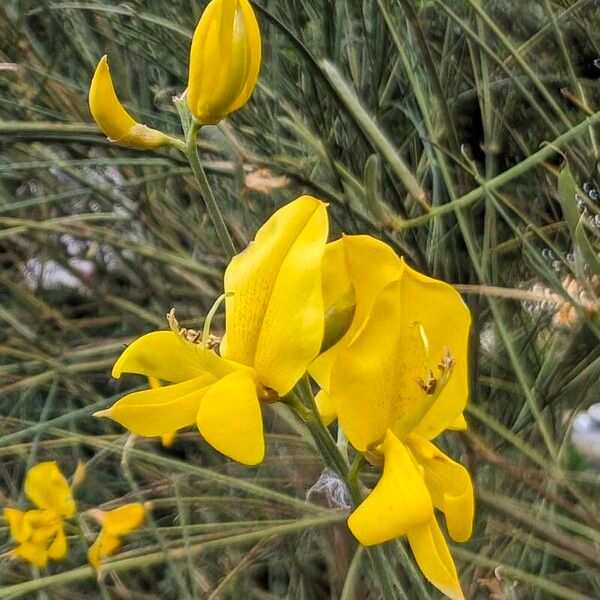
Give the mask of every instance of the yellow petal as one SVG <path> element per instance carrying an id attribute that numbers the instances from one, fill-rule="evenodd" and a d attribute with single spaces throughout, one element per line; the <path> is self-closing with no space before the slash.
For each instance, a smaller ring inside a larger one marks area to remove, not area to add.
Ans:
<path id="1" fill-rule="evenodd" d="M 46 566 L 48 561 L 48 556 L 46 550 L 46 545 L 42 543 L 24 542 L 11 551 L 11 555 L 21 559 L 39 568 L 42 568 Z"/>
<path id="2" fill-rule="evenodd" d="M 276 391 L 281 396 L 287 394 L 304 373 L 319 351 L 323 335 L 324 320 L 320 270 L 328 229 L 326 205 L 315 198 L 303 196 L 278 210 L 257 233 L 255 240 L 245 251 L 233 258 L 225 273 L 225 291 L 231 295 L 226 298 L 226 343 L 221 345 L 221 353 L 227 358 L 254 368 L 261 384 Z"/>
<path id="3" fill-rule="evenodd" d="M 172 431 L 161 435 L 161 445 L 165 448 L 170 448 L 174 443 L 176 437 L 177 431 Z M 157 389 L 161 387 L 160 380 L 154 377 L 148 377 L 148 381 L 151 389 Z"/>
<path id="4" fill-rule="evenodd" d="M 116 95 L 112 81 L 106 54 L 99 61 L 90 86 L 89 95 L 89 106 L 93 117 L 100 128 L 110 140 L 123 145 L 146 149 L 155 148 L 168 144 L 168 138 L 160 132 L 145 126 L 136 122 L 123 107 Z"/>
<path id="5" fill-rule="evenodd" d="M 322 262 L 322 289 L 324 308 L 326 311 L 335 304 L 340 297 L 352 286 L 347 270 L 344 252 L 343 237 L 333 242 L 327 243 L 325 249 Z"/>
<path id="6" fill-rule="evenodd" d="M 347 331 L 340 341 L 317 358 L 310 366 L 310 373 L 322 389 L 328 390 L 332 368 L 340 348 L 349 344 L 363 325 L 372 307 L 374 300 L 384 287 L 394 280 L 399 278 L 402 268 L 402 263 L 391 248 L 385 243 L 366 235 L 344 236 L 341 239 L 327 245 L 323 261 L 323 296 L 326 310 L 346 294 L 349 287 L 353 287 L 355 307 L 352 321 Z"/>
<path id="7" fill-rule="evenodd" d="M 380 448 L 384 455 L 383 473 L 378 483 L 368 496 L 350 516 L 348 520 L 348 526 L 360 543 L 366 546 L 382 543 L 405 534 L 414 527 L 427 522 L 433 517 L 433 508 L 429 493 L 412 457 L 404 445 L 389 430 Z"/>
<path id="8" fill-rule="evenodd" d="M 107 534 L 103 531 L 101 531 L 96 540 L 88 550 L 88 561 L 93 568 L 98 569 L 102 559 L 115 553 L 122 545 L 120 538 L 118 537 Z"/>
<path id="9" fill-rule="evenodd" d="M 55 537 L 59 527 L 61 527 L 61 522 L 60 515 L 53 509 L 32 509 L 25 512 L 25 520 L 31 528 L 31 534 L 28 541 L 35 542 L 44 542 L 49 543 Z"/>
<path id="10" fill-rule="evenodd" d="M 47 550 L 47 557 L 55 561 L 62 561 L 65 557 L 67 553 L 68 549 L 66 537 L 64 531 L 62 523 L 57 530 L 56 536 L 50 545 Z"/>
<path id="11" fill-rule="evenodd" d="M 315 399 L 316 405 L 322 422 L 325 426 L 329 426 L 337 417 L 337 409 L 330 397 L 323 389 L 317 393 Z"/>
<path id="12" fill-rule="evenodd" d="M 32 532 L 31 526 L 25 518 L 25 512 L 12 508 L 5 508 L 3 512 L 5 520 L 6 520 L 9 526 L 11 535 L 14 540 L 18 542 L 24 542 L 28 540 Z"/>
<path id="13" fill-rule="evenodd" d="M 197 417 L 197 425 L 200 432 L 209 444 L 223 454 L 243 464 L 256 465 L 264 459 L 265 447 L 261 409 L 257 396 L 256 386 L 251 369 L 232 373 L 211 386 L 201 402 Z"/>
<path id="14" fill-rule="evenodd" d="M 467 429 L 468 425 L 463 413 L 448 425 L 447 429 L 458 431 L 463 431 Z"/>
<path id="15" fill-rule="evenodd" d="M 429 343 L 429 354 L 433 362 L 441 361 L 445 347 L 449 348 L 455 364 L 451 377 L 439 397 L 417 427 L 417 433 L 429 439 L 435 437 L 455 421 L 462 413 L 467 403 L 469 387 L 468 370 L 468 343 L 471 320 L 470 313 L 457 291 L 451 286 L 441 281 L 427 277 L 415 271 L 406 265 L 401 278 L 402 284 L 401 294 L 403 304 L 406 308 L 406 320 L 420 323 L 425 330 Z"/>
<path id="16" fill-rule="evenodd" d="M 175 431 L 164 434 L 161 435 L 161 445 L 165 448 L 167 449 L 172 447 L 175 441 L 177 432 Z"/>
<path id="17" fill-rule="evenodd" d="M 418 377 L 425 378 L 427 373 L 425 350 L 418 325 L 406 326 L 399 293 L 401 283 L 397 279 L 382 290 L 375 301 L 367 321 L 349 346 L 340 348 L 331 379 L 330 396 L 338 411 L 339 422 L 349 440 L 356 449 L 363 452 L 382 440 L 387 429 L 393 428 L 398 435 L 407 433 L 419 420 L 431 402 L 431 398 L 418 383 Z"/>
<path id="18" fill-rule="evenodd" d="M 215 379 L 235 370 L 237 366 L 221 358 L 213 351 L 184 340 L 180 335 L 172 331 L 155 331 L 138 338 L 125 349 L 113 367 L 112 376 L 118 379 L 124 373 L 134 373 L 174 383 L 178 383 L 195 378 L 202 375 L 211 374 Z"/>
<path id="19" fill-rule="evenodd" d="M 452 460 L 431 443 L 419 436 L 413 434 L 407 438 L 406 442 L 416 460 L 423 468 L 425 482 L 431 494 L 434 506 L 444 512 L 449 535 L 457 542 L 465 542 L 471 537 L 474 517 L 474 492 L 471 478 L 465 467 Z"/>
<path id="20" fill-rule="evenodd" d="M 202 399 L 208 389 L 217 379 L 211 375 L 204 374 L 187 381 L 154 389 L 146 390 L 129 394 L 119 400 L 109 409 L 95 413 L 95 416 L 109 417 L 137 435 L 149 437 L 164 435 L 195 423 L 196 415 Z"/>
<path id="21" fill-rule="evenodd" d="M 455 566 L 445 541 L 436 520 L 432 518 L 429 522 L 417 526 L 408 531 L 408 539 L 415 558 L 421 570 L 427 579 L 437 588 L 452 600 L 465 600 L 462 592 Z"/>
<path id="22" fill-rule="evenodd" d="M 247 102 L 257 82 L 261 59 L 261 44 L 259 27 L 252 9 L 247 0 L 212 0 L 207 6 L 201 17 L 192 39 L 187 97 L 188 105 L 192 113 L 198 121 L 204 124 L 214 124 L 226 115 L 236 110 Z"/>
<path id="23" fill-rule="evenodd" d="M 72 477 L 71 489 L 74 490 L 78 487 L 84 483 L 87 476 L 87 472 L 86 465 L 82 460 L 78 461 L 76 469 Z"/>
<path id="24" fill-rule="evenodd" d="M 71 489 L 55 461 L 49 461 L 40 463 L 31 468 L 26 476 L 25 483 L 25 493 L 34 504 L 40 508 L 45 509 L 52 509 L 57 513 L 64 516 L 72 516 L 75 512 L 75 503 L 73 499 Z"/>
<path id="25" fill-rule="evenodd" d="M 144 506 L 140 503 L 130 503 L 119 507 L 110 511 L 96 511 L 94 515 L 100 522 L 105 533 L 112 536 L 121 536 L 138 528 L 142 525 L 145 519 L 145 511 Z"/>
<path id="26" fill-rule="evenodd" d="M 94 569 L 98 569 L 100 566 L 100 554 L 101 538 L 102 534 L 101 532 L 92 545 L 88 550 L 87 557 L 90 564 Z"/>
<path id="27" fill-rule="evenodd" d="M 247 38 L 247 45 L 248 59 L 246 63 L 245 83 L 240 93 L 228 110 L 230 113 L 237 110 L 246 104 L 252 94 L 257 83 L 260 69 L 262 50 L 260 29 L 253 10 L 248 0 L 240 0 L 240 5 L 244 23 L 243 30 Z"/>

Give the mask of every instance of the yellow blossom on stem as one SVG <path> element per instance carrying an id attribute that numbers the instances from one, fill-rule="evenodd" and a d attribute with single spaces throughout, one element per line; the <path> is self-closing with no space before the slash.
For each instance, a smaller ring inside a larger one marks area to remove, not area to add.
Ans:
<path id="1" fill-rule="evenodd" d="M 40 568 L 46 566 L 48 560 L 62 561 L 67 553 L 67 542 L 63 526 L 63 518 L 72 516 L 75 512 L 76 508 L 69 485 L 54 461 L 38 463 L 28 471 L 25 481 L 25 493 L 37 508 L 26 511 L 6 507 L 3 512 L 13 538 L 19 545 L 9 553 L 13 556 L 22 559 Z"/>
<path id="2" fill-rule="evenodd" d="M 357 450 L 383 459 L 383 473 L 375 487 L 349 518 L 348 525 L 358 540 L 367 546 L 381 543 L 406 534 L 420 568 L 427 578 L 450 598 L 463 598 L 455 567 L 434 514 L 434 507 L 443 512 L 450 536 L 457 541 L 465 541 L 471 536 L 474 508 L 474 497 L 471 479 L 466 469 L 446 456 L 429 441 L 447 428 L 457 425 L 467 400 L 467 343 L 470 325 L 470 314 L 457 292 L 447 284 L 421 275 L 396 258 L 399 268 L 395 279 L 381 287 L 355 334 L 337 348 L 333 365 L 329 372 L 329 400 L 349 441 Z M 349 272 L 356 289 L 358 314 L 360 293 L 363 284 L 350 267 Z"/>
<path id="3" fill-rule="evenodd" d="M 279 210 L 262 226 L 247 249 L 232 259 L 226 270 L 224 280 L 226 317 L 226 331 L 218 354 L 202 339 L 190 341 L 172 330 L 152 332 L 134 341 L 123 353 L 113 368 L 113 376 L 120 377 L 122 373 L 137 373 L 171 383 L 162 387 L 128 394 L 107 410 L 95 414 L 112 418 L 140 436 L 161 436 L 195 423 L 199 431 L 209 444 L 225 455 L 244 464 L 253 465 L 263 461 L 265 448 L 260 402 L 273 402 L 289 393 L 319 352 L 323 338 L 324 316 L 321 286 L 321 264 L 328 232 L 326 205 L 315 198 L 302 196 Z"/>
<path id="4" fill-rule="evenodd" d="M 311 365 L 309 371 L 321 389 L 316 399 L 323 421 L 329 425 L 337 416 L 337 409 L 329 396 L 331 373 L 339 351 L 350 343 L 364 324 L 378 295 L 386 285 L 403 276 L 403 296 L 406 302 L 411 304 L 411 318 L 422 325 L 428 336 L 431 356 L 441 358 L 445 347 L 449 347 L 456 364 L 451 378 L 437 402 L 435 410 L 446 415 L 450 411 L 454 416 L 450 425 L 446 425 L 447 419 L 443 419 L 444 429 L 466 429 L 466 423 L 462 414 L 468 399 L 468 370 L 467 357 L 470 315 L 458 293 L 448 284 L 425 276 L 412 269 L 386 244 L 368 235 L 347 235 L 327 245 L 323 261 L 323 291 L 325 311 L 332 311 L 339 303 L 344 304 L 352 289 L 355 304 L 351 321 L 346 327 L 344 335 L 333 345 L 320 354 Z M 442 432 L 439 422 L 435 421 L 433 413 L 421 424 L 421 433 L 431 439 Z M 446 323 L 453 324 L 450 328 L 445 328 Z"/>
<path id="5" fill-rule="evenodd" d="M 107 56 L 105 54 L 99 61 L 92 79 L 89 91 L 89 105 L 92 116 L 100 128 L 110 140 L 120 145 L 141 149 L 153 149 L 169 144 L 172 140 L 166 135 L 159 131 L 148 127 L 135 121 L 122 105 L 117 96 L 114 88 L 108 64 Z"/>
<path id="6" fill-rule="evenodd" d="M 128 533 L 140 527 L 144 523 L 145 517 L 145 511 L 144 506 L 140 503 L 131 503 L 122 506 L 110 511 L 103 511 L 98 509 L 91 511 L 92 516 L 101 524 L 101 530 L 93 545 L 88 549 L 88 560 L 95 569 L 99 568 L 103 558 L 107 557 L 115 553 L 119 549 L 122 544 L 121 538 Z"/>
<path id="7" fill-rule="evenodd" d="M 249 99 L 257 83 L 261 60 L 261 39 L 259 27 L 253 10 L 248 0 L 211 0 L 203 13 L 194 33 L 191 47 L 187 96 L 188 108 L 200 124 L 216 124 L 225 116 L 241 108 Z"/>

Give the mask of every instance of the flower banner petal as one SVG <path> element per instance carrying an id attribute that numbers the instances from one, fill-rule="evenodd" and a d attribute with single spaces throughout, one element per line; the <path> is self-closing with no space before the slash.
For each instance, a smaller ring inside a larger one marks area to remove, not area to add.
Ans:
<path id="1" fill-rule="evenodd" d="M 434 404 L 417 427 L 418 434 L 430 439 L 438 435 L 459 417 L 467 404 L 469 387 L 468 382 L 468 344 L 471 321 L 470 312 L 458 292 L 451 286 L 441 281 L 426 276 L 405 265 L 402 277 L 401 293 L 403 304 L 406 308 L 405 318 L 410 322 L 419 322 L 425 330 L 429 344 L 429 354 L 433 362 L 440 362 L 444 354 L 445 347 L 449 349 L 455 364 L 450 379 Z"/>
<path id="2" fill-rule="evenodd" d="M 433 519 L 433 508 L 429 493 L 412 457 L 402 442 L 397 439 L 394 434 L 388 431 L 380 448 L 384 455 L 384 464 L 382 476 L 376 486 L 367 497 L 349 517 L 348 526 L 360 543 L 366 546 L 382 543 L 404 534 L 411 529 Z"/>
<path id="3" fill-rule="evenodd" d="M 113 367 L 112 376 L 118 379 L 122 373 L 135 373 L 173 383 L 179 383 L 208 373 L 217 378 L 235 370 L 236 366 L 220 357 L 213 351 L 196 344 L 187 341 L 174 331 L 155 331 L 136 339 L 125 349 Z"/>
<path id="4" fill-rule="evenodd" d="M 310 367 L 310 373 L 322 389 L 328 390 L 332 368 L 340 348 L 344 345 L 348 345 L 363 325 L 372 308 L 374 300 L 384 287 L 401 275 L 402 262 L 388 245 L 368 235 L 350 235 L 327 245 L 323 261 L 323 290 L 325 309 L 333 305 L 335 301 L 344 296 L 350 286 L 354 289 L 355 303 L 354 315 L 350 326 L 339 342 L 317 357 Z"/>
<path id="5" fill-rule="evenodd" d="M 264 459 L 265 444 L 261 409 L 257 394 L 253 371 L 248 369 L 238 371 L 227 376 L 212 385 L 202 400 L 197 416 L 197 426 L 201 434 L 212 447 L 230 458 L 246 465 L 256 465 Z"/>
<path id="6" fill-rule="evenodd" d="M 447 429 L 455 431 L 463 431 L 467 429 L 468 425 L 465 417 L 463 412 L 457 417 L 448 425 Z"/>
<path id="7" fill-rule="evenodd" d="M 399 279 L 385 286 L 374 302 L 367 321 L 349 346 L 340 349 L 331 377 L 330 396 L 338 411 L 339 422 L 349 440 L 356 449 L 363 452 L 382 441 L 386 431 L 396 424 L 403 430 L 410 430 L 411 425 L 417 422 L 428 406 L 430 399 L 417 380 L 428 376 L 425 349 L 418 325 L 406 326 L 401 304 Z"/>
<path id="8" fill-rule="evenodd" d="M 451 459 L 431 443 L 419 436 L 414 434 L 408 437 L 406 442 L 418 464 L 423 467 L 425 482 L 431 494 L 434 506 L 444 512 L 449 535 L 457 542 L 465 542 L 471 537 L 474 517 L 474 492 L 471 478 L 466 468 Z"/>
<path id="9" fill-rule="evenodd" d="M 324 318 L 321 285 L 321 263 L 328 231 L 326 205 L 315 198 L 302 196 L 277 211 L 257 232 L 255 239 L 246 250 L 232 259 L 226 271 L 224 281 L 225 292 L 230 294 L 226 299 L 226 343 L 222 344 L 221 351 L 224 357 L 254 368 L 261 384 L 274 390 L 281 396 L 289 392 L 319 352 L 323 336 Z"/>
<path id="10" fill-rule="evenodd" d="M 65 516 L 72 516 L 75 512 L 75 503 L 73 499 L 71 489 L 55 461 L 48 461 L 39 463 L 30 469 L 27 474 L 25 480 L 25 493 L 28 497 L 38 508 L 54 510 L 57 514 Z"/>
<path id="11" fill-rule="evenodd" d="M 428 522 L 420 525 L 408 531 L 408 540 L 416 560 L 425 577 L 437 588 L 452 600 L 465 600 L 460 584 L 455 566 L 446 543 L 434 517 Z"/>

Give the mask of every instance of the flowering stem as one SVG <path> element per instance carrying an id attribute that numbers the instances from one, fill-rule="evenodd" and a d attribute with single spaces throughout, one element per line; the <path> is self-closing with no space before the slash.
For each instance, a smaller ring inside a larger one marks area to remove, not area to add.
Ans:
<path id="1" fill-rule="evenodd" d="M 319 451 L 328 467 L 334 471 L 344 483 L 350 496 L 352 507 L 356 507 L 362 500 L 359 485 L 360 471 L 365 462 L 363 456 L 359 455 L 350 467 L 329 431 L 321 421 L 308 378 L 304 377 L 299 383 L 295 391 L 281 399 L 293 409 L 307 426 Z M 367 548 L 368 553 L 375 573 L 379 581 L 384 599 L 395 598 L 396 594 L 388 576 L 386 565 L 386 558 L 382 548 L 377 546 Z"/>
<path id="2" fill-rule="evenodd" d="M 236 250 L 228 230 L 201 163 L 199 156 L 196 142 L 198 133 L 201 126 L 198 122 L 193 121 L 187 135 L 187 149 L 186 154 L 191 168 L 200 186 L 207 210 L 215 228 L 221 244 L 228 258 L 236 254 Z"/>

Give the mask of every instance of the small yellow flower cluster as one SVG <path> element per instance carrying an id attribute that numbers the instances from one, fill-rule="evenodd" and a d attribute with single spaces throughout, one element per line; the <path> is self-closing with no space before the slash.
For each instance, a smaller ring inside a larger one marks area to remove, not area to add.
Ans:
<path id="1" fill-rule="evenodd" d="M 9 552 L 10 556 L 21 559 L 39 568 L 45 567 L 49 560 L 61 561 L 66 557 L 68 550 L 67 538 L 65 534 L 64 521 L 76 514 L 76 504 L 73 497 L 73 488 L 84 479 L 84 471 L 79 466 L 73 477 L 73 484 L 70 486 L 55 461 L 47 461 L 38 464 L 31 468 L 26 475 L 24 487 L 26 495 L 37 508 L 24 511 L 12 508 L 4 508 L 4 517 L 9 526 L 12 537 L 19 545 Z M 144 520 L 144 507 L 138 503 L 131 503 L 107 512 L 96 509 L 89 512 L 102 526 L 98 537 L 88 551 L 88 559 L 93 568 L 99 568 L 101 559 L 115 553 L 121 545 L 121 537 L 127 533 L 140 527 Z"/>
<path id="2" fill-rule="evenodd" d="M 37 508 L 24 511 L 12 508 L 4 508 L 4 516 L 9 525 L 12 537 L 20 544 L 10 553 L 14 556 L 20 558 L 40 568 L 46 566 L 48 560 L 61 561 L 67 553 L 67 542 L 64 530 L 63 518 L 74 516 L 76 508 L 71 489 L 55 462 L 42 462 L 30 469 L 25 480 L 25 494 Z"/>
<path id="3" fill-rule="evenodd" d="M 206 441 L 223 454 L 248 466 L 262 462 L 265 449 L 261 404 L 287 400 L 307 371 L 320 389 L 316 400 L 325 425 L 336 419 L 356 451 L 375 464 L 383 464 L 383 472 L 377 485 L 351 515 L 347 525 L 363 545 L 379 544 L 405 534 L 425 575 L 450 598 L 462 598 L 455 568 L 433 510 L 443 512 L 450 537 L 463 542 L 471 536 L 474 507 L 473 487 L 467 470 L 444 454 L 429 441 L 448 429 L 465 429 L 464 411 L 468 394 L 467 349 L 471 315 L 457 292 L 449 285 L 414 271 L 385 244 L 367 235 L 346 236 L 328 244 L 327 204 L 305 195 L 278 210 L 258 231 L 253 242 L 230 262 L 224 274 L 225 332 L 217 351 L 210 336 L 172 330 L 147 333 L 128 346 L 113 367 L 114 378 L 130 372 L 168 383 L 126 395 L 98 415 L 112 418 L 139 436 L 162 436 L 194 424 Z"/>

